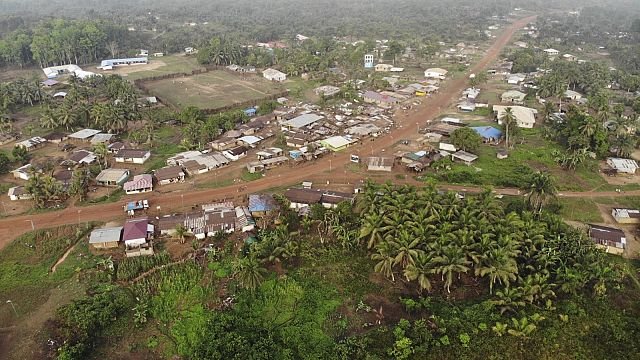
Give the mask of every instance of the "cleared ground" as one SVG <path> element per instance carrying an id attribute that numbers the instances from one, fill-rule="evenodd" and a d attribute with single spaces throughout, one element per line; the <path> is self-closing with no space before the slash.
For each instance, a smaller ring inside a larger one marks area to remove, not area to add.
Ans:
<path id="1" fill-rule="evenodd" d="M 116 74 L 124 77 L 129 80 L 134 80 L 175 73 L 189 73 L 194 70 L 203 68 L 198 63 L 195 56 L 186 56 L 182 54 L 175 55 L 160 57 L 149 57 L 149 63 L 144 65 L 120 66 L 108 71 L 96 70 L 95 71 L 102 74 Z"/>
<path id="2" fill-rule="evenodd" d="M 248 75 L 244 76 L 220 70 L 187 77 L 154 81 L 145 84 L 153 94 L 159 97 L 164 101 L 181 108 L 189 106 L 195 106 L 201 108 L 216 108 L 252 100 L 258 100 L 282 91 L 286 88 L 281 84 L 270 82 L 257 75 Z"/>

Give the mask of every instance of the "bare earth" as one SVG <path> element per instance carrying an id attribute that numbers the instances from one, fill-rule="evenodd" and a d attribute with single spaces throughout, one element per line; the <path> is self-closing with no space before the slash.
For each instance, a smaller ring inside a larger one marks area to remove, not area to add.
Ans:
<path id="1" fill-rule="evenodd" d="M 337 153 L 301 167 L 282 167 L 262 178 L 248 184 L 236 183 L 227 187 L 168 194 L 150 193 L 129 197 L 128 200 L 149 199 L 153 208 L 160 206 L 163 213 L 178 211 L 185 206 L 216 200 L 236 197 L 298 183 L 308 180 L 312 180 L 319 184 L 328 182 L 351 183 L 360 180 L 364 177 L 349 173 L 344 169 L 349 163 L 350 153 L 369 155 L 370 153 L 383 154 L 399 140 L 411 136 L 415 131 L 415 122 L 422 123 L 426 120 L 435 118 L 454 101 L 458 98 L 459 93 L 467 86 L 467 76 L 462 76 L 446 83 L 439 93 L 423 101 L 416 112 L 406 115 L 401 113 L 395 114 L 399 126 L 388 135 L 352 148 L 349 152 Z M 0 220 L 0 249 L 16 237 L 31 230 L 29 221 L 32 220 L 37 229 L 52 227 L 70 223 L 92 221 L 107 221 L 115 219 L 125 219 L 120 202 L 87 207 L 83 207 L 79 218 L 77 208 L 72 206 L 61 211 L 32 215 L 17 216 Z M 516 31 L 536 18 L 528 17 L 515 22 L 498 37 L 481 60 L 468 70 L 467 73 L 477 73 L 483 70 L 496 59 Z M 602 196 L 611 197 L 640 195 L 640 190 L 621 194 L 614 192 L 592 192 L 578 193 L 566 192 L 558 195 L 566 197 L 595 197 Z M 375 180 L 391 179 L 397 183 L 419 184 L 414 179 L 399 180 L 393 179 L 392 175 L 380 176 L 372 175 Z M 443 186 L 444 189 L 474 191 L 479 191 L 479 188 L 460 186 Z M 495 189 L 498 193 L 510 195 L 519 195 L 518 189 Z"/>

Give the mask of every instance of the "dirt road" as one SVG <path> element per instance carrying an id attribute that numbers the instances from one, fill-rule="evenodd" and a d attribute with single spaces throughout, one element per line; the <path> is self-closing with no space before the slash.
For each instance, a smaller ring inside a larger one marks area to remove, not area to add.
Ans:
<path id="1" fill-rule="evenodd" d="M 215 200 L 230 198 L 311 180 L 317 183 L 334 182 L 341 183 L 358 181 L 355 174 L 348 174 L 343 167 L 349 163 L 350 152 L 364 155 L 382 154 L 399 140 L 413 135 L 417 131 L 416 124 L 424 124 L 426 120 L 435 118 L 456 99 L 467 86 L 468 74 L 481 72 L 498 57 L 504 47 L 508 44 L 514 33 L 536 17 L 528 17 L 514 22 L 497 38 L 480 61 L 470 68 L 464 76 L 446 82 L 437 94 L 424 100 L 416 111 L 407 115 L 400 113 L 395 117 L 397 127 L 387 135 L 351 148 L 349 152 L 336 153 L 301 167 L 282 167 L 264 177 L 249 184 L 237 184 L 218 189 L 197 190 L 180 193 L 161 194 L 155 192 L 127 198 L 130 201 L 146 198 L 152 203 L 153 216 L 158 205 L 163 213 L 178 211 L 193 204 L 199 204 Z M 32 225 L 38 229 L 68 224 L 92 221 L 107 221 L 124 217 L 122 202 L 86 207 L 70 207 L 63 210 L 33 215 L 23 215 L 0 220 L 0 250 L 16 237 L 30 230 Z M 478 187 L 446 186 L 442 188 L 453 190 L 479 191 Z M 518 193 L 516 189 L 497 189 L 498 193 L 512 195 Z M 415 183 L 412 179 L 400 181 L 389 176 L 394 182 Z M 597 193 L 598 196 L 619 196 L 620 194 Z M 585 196 L 585 194 L 575 194 L 565 193 L 564 196 Z"/>

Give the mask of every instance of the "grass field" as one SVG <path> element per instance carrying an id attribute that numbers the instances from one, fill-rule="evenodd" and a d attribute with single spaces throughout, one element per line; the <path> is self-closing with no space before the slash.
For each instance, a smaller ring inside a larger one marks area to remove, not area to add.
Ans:
<path id="1" fill-rule="evenodd" d="M 118 74 L 123 76 L 129 80 L 134 80 L 156 76 L 164 75 L 174 73 L 189 73 L 193 70 L 202 68 L 198 63 L 195 56 L 171 55 L 172 56 L 156 57 L 150 57 L 148 65 L 125 67 L 117 68 L 113 71 L 108 73 Z"/>
<path id="2" fill-rule="evenodd" d="M 181 78 L 161 80 L 147 83 L 149 89 L 164 101 L 180 108 L 191 106 L 202 108 L 216 108 L 252 100 L 259 100 L 286 89 L 284 85 L 270 82 L 256 75 L 248 76 L 244 78 L 238 74 L 234 74 L 224 71 L 212 71 L 207 73 Z"/>

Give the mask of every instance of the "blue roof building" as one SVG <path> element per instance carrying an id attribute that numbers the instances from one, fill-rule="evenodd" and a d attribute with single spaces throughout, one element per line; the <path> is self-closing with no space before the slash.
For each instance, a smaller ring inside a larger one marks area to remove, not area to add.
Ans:
<path id="1" fill-rule="evenodd" d="M 474 131 L 480 135 L 485 141 L 498 141 L 502 136 L 502 131 L 496 128 L 489 126 L 483 126 L 479 127 L 471 127 Z"/>
<path id="2" fill-rule="evenodd" d="M 113 59 L 103 60 L 101 63 L 100 68 L 112 68 L 116 66 L 122 65 L 126 65 L 147 64 L 148 62 L 148 58 L 146 57 L 141 57 L 137 58 L 133 58 Z"/>
<path id="3" fill-rule="evenodd" d="M 244 112 L 247 116 L 252 117 L 256 115 L 256 108 L 252 107 L 253 108 L 248 108 L 244 110 Z"/>
<path id="4" fill-rule="evenodd" d="M 249 204 L 248 208 L 252 216 L 256 217 L 260 217 L 265 215 L 269 212 L 274 210 L 278 208 L 279 204 L 275 200 L 270 194 L 249 194 Z"/>

